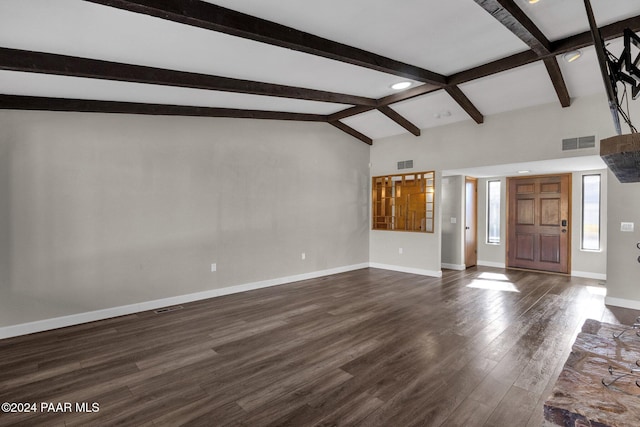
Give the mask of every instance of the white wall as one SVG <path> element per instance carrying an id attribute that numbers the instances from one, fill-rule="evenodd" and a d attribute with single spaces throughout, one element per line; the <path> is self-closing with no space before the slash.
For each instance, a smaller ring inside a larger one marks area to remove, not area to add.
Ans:
<path id="1" fill-rule="evenodd" d="M 9 145 L 0 143 L 0 293 L 9 288 L 10 284 L 9 259 L 10 255 L 9 250 L 9 246 L 6 244 L 9 240 L 11 226 L 9 216 L 8 202 L 10 197 L 10 173 L 9 175 L 10 154 Z M 0 127 L 0 140 L 6 138 L 10 131 L 5 127 Z"/>
<path id="2" fill-rule="evenodd" d="M 3 291 L 24 305 L 36 302 L 45 308 L 34 318 L 24 318 L 9 298 L 0 299 L 0 327 L 13 323 L 6 313 L 14 312 L 20 321 L 32 321 L 49 313 L 72 314 L 360 264 L 368 262 L 369 147 L 326 124 L 250 120 L 67 113 L 0 111 L 0 239 L 0 271 Z M 215 262 L 219 271 L 212 274 L 210 264 Z"/>
<path id="3" fill-rule="evenodd" d="M 640 183 L 629 183 L 621 184 L 610 171 L 608 177 L 608 202 L 609 206 L 608 227 L 607 286 L 607 292 L 606 303 L 640 310 L 640 264 L 638 259 L 640 252 L 636 245 L 640 242 Z M 633 232 L 622 232 L 620 228 L 622 222 L 631 222 L 635 224 Z"/>
<path id="4" fill-rule="evenodd" d="M 441 250 L 441 190 L 441 171 L 435 171 L 435 183 L 436 189 L 434 208 L 434 227 L 436 231 L 432 233 L 421 233 L 398 231 L 388 231 L 370 230 L 370 249 L 369 256 L 370 262 L 373 267 L 390 269 L 424 275 L 441 276 L 440 254 Z M 427 171 L 431 169 L 423 169 Z"/>
<path id="5" fill-rule="evenodd" d="M 386 138 L 374 141 L 371 152 L 372 176 L 391 174 L 395 173 L 397 160 L 414 159 L 414 170 L 418 171 L 435 169 L 444 170 L 573 157 L 577 155 L 575 151 L 561 151 L 561 139 L 579 136 L 595 135 L 597 141 L 615 134 L 606 98 L 602 96 L 574 99 L 570 108 L 563 108 L 557 103 L 534 107 L 485 117 L 485 123 L 479 125 L 470 120 L 430 129 L 423 129 L 420 138 L 409 134 Z M 599 147 L 592 149 L 580 150 L 580 155 L 599 155 Z"/>
<path id="6" fill-rule="evenodd" d="M 580 136 L 595 135 L 597 141 L 615 134 L 606 99 L 602 96 L 574 99 L 570 108 L 563 108 L 556 103 L 486 117 L 483 125 L 477 125 L 471 120 L 441 127 L 423 130 L 421 136 L 404 135 L 375 141 L 371 150 L 371 174 L 375 176 L 395 173 L 396 161 L 414 159 L 414 171 L 433 170 L 439 171 L 524 162 L 567 158 L 599 154 L 599 147 L 574 151 L 562 151 L 561 139 Z M 406 267 L 430 269 L 435 265 L 440 265 L 440 249 L 438 240 L 429 236 L 415 237 L 391 236 L 385 237 L 374 232 L 370 244 L 370 252 L 380 264 L 392 264 L 401 268 Z M 401 247 L 408 239 L 420 241 L 419 246 L 412 242 L 421 253 L 413 256 L 410 261 L 406 258 L 397 257 L 388 250 L 388 246 Z M 479 260 L 498 262 L 500 252 L 504 250 L 504 246 L 490 247 L 479 246 Z M 573 254 L 577 263 L 574 267 L 587 269 L 594 254 Z M 601 273 L 605 257 L 604 252 L 594 265 L 597 273 Z M 435 191 L 439 194 L 443 191 L 439 180 Z M 584 262 L 580 260 L 585 255 Z"/>

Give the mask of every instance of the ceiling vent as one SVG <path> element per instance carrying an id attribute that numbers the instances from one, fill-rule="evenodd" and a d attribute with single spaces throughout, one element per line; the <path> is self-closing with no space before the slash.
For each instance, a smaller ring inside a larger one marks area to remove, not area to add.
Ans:
<path id="1" fill-rule="evenodd" d="M 568 138 L 562 140 L 562 149 L 563 151 L 579 149 L 595 148 L 595 136 L 587 136 L 575 138 Z"/>
<path id="2" fill-rule="evenodd" d="M 600 141 L 600 156 L 621 183 L 625 183 L 640 182 L 640 134 L 634 133 L 635 134 L 620 135 L 604 139 Z"/>
<path id="3" fill-rule="evenodd" d="M 401 161 L 397 162 L 397 166 L 398 170 L 403 169 L 408 169 L 413 168 L 413 160 L 407 160 L 405 161 Z"/>

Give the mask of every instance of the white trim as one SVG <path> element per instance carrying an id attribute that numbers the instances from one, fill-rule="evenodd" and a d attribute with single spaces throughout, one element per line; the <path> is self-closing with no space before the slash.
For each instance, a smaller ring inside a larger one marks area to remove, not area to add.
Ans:
<path id="1" fill-rule="evenodd" d="M 636 300 L 631 300 L 611 297 L 607 296 L 605 299 L 605 304 L 608 305 L 637 310 L 640 310 L 640 301 Z"/>
<path id="2" fill-rule="evenodd" d="M 376 263 L 369 263 L 370 268 L 375 268 L 395 271 L 426 276 L 435 277 L 442 277 L 442 271 L 437 271 L 421 269 L 392 265 Z"/>
<path id="3" fill-rule="evenodd" d="M 466 269 L 466 265 L 464 264 L 456 264 L 442 263 L 440 268 L 462 271 Z"/>
<path id="4" fill-rule="evenodd" d="M 483 266 L 499 268 L 506 268 L 506 264 L 504 263 L 497 262 L 485 261 L 478 260 L 477 263 L 478 266 Z"/>
<path id="5" fill-rule="evenodd" d="M 571 272 L 571 276 L 601 280 L 606 280 L 607 277 L 606 274 L 589 272 L 577 271 L 572 270 Z"/>
<path id="6" fill-rule="evenodd" d="M 274 286 L 336 274 L 370 267 L 368 263 L 358 264 L 296 275 L 256 282 L 210 290 L 189 294 L 99 310 L 25 323 L 0 328 L 0 339 L 2 339 L 91 322 L 155 309 L 237 293 Z"/>

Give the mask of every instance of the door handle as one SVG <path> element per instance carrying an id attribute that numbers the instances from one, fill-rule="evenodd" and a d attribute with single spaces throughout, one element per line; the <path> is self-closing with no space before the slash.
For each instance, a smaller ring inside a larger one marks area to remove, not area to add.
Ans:
<path id="1" fill-rule="evenodd" d="M 467 226 L 467 227 L 464 228 L 467 230 L 469 230 L 471 228 Z"/>
<path id="2" fill-rule="evenodd" d="M 562 229 L 562 233 L 566 233 L 568 231 L 566 229 Z"/>

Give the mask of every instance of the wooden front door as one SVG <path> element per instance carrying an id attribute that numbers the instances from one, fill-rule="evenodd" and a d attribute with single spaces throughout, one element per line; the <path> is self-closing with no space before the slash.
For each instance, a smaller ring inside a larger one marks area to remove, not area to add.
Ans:
<path id="1" fill-rule="evenodd" d="M 571 174 L 566 174 L 533 177 L 515 178 L 508 178 L 508 244 L 507 253 L 508 267 L 532 269 L 569 274 L 570 264 L 570 206 Z"/>
<path id="2" fill-rule="evenodd" d="M 477 264 L 477 179 L 468 177 L 466 177 L 465 180 L 465 266 L 468 268 Z"/>

